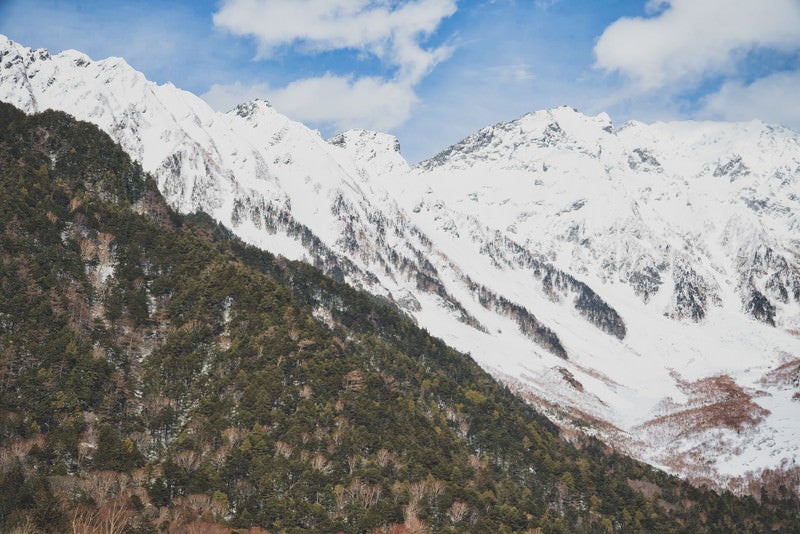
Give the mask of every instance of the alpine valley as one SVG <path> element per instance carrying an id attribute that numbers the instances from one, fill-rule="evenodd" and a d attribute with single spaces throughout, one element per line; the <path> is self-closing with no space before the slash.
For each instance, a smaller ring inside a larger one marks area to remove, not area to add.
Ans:
<path id="1" fill-rule="evenodd" d="M 330 139 L 282 115 L 263 99 L 244 103 L 227 113 L 215 113 L 203 100 L 170 84 L 156 85 L 117 57 L 96 61 L 77 51 L 32 50 L 0 36 L 0 100 L 31 114 L 57 109 L 101 128 L 150 174 L 169 205 L 180 213 L 206 212 L 246 243 L 289 259 L 310 263 L 331 277 L 396 305 L 420 327 L 463 352 L 577 440 L 581 432 L 595 437 L 634 457 L 696 482 L 750 494 L 768 474 L 795 492 L 799 491 L 800 415 L 800 133 L 760 123 L 686 122 L 614 125 L 606 114 L 590 117 L 566 107 L 536 112 L 485 128 L 413 167 L 404 160 L 394 136 L 353 129 Z M 109 247 L 94 266 L 99 283 L 119 275 L 122 260 Z M 317 305 L 313 317 L 334 329 L 336 320 L 328 307 Z M 148 303 L 158 296 L 145 285 Z"/>

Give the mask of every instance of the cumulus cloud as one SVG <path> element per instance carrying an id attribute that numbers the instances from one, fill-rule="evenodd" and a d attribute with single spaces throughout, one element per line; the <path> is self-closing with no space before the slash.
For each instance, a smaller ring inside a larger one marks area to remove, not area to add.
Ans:
<path id="1" fill-rule="evenodd" d="M 447 57 L 449 50 L 445 47 L 424 50 L 419 41 L 434 31 L 443 19 L 456 12 L 455 0 L 419 0 L 402 2 L 397 5 L 381 0 L 227 0 L 213 18 L 214 24 L 235 34 L 255 36 L 259 44 L 259 57 L 270 57 L 279 46 L 296 44 L 303 46 L 310 52 L 349 49 L 364 51 L 403 69 L 401 78 L 416 81 L 438 62 Z"/>
<path id="2" fill-rule="evenodd" d="M 651 90 L 682 82 L 697 82 L 707 75 L 731 72 L 745 53 L 758 48 L 792 51 L 800 48 L 800 2 L 795 0 L 650 0 L 647 5 L 651 17 L 621 18 L 605 29 L 595 46 L 596 66 L 609 72 L 619 72 L 631 79 L 640 90 Z"/>
<path id="3" fill-rule="evenodd" d="M 339 125 L 355 125 L 348 117 L 356 118 L 361 126 L 388 129 L 397 126 L 407 119 L 416 97 L 414 87 L 439 63 L 449 57 L 452 51 L 448 46 L 425 47 L 424 42 L 437 28 L 442 20 L 456 12 L 456 0 L 408 0 L 397 2 L 382 0 L 226 0 L 214 17 L 214 24 L 237 35 L 254 37 L 258 44 L 258 59 L 269 59 L 285 46 L 306 54 L 348 49 L 377 58 L 392 72 L 391 77 L 325 75 L 296 81 L 283 88 L 270 90 L 268 96 L 280 110 L 297 119 Z M 208 93 L 209 98 L 223 100 L 222 94 L 250 94 L 265 87 L 244 88 L 234 85 L 226 87 L 217 86 Z"/>
<path id="4" fill-rule="evenodd" d="M 338 129 L 346 129 L 356 127 L 380 130 L 386 130 L 404 122 L 410 115 L 411 109 L 417 98 L 411 88 L 403 84 L 374 77 L 348 78 L 328 74 L 321 77 L 296 81 L 279 90 L 272 92 L 271 97 L 276 106 L 298 120 L 320 122 L 333 125 Z"/>
<path id="5" fill-rule="evenodd" d="M 719 91 L 707 97 L 702 114 L 710 118 L 728 120 L 749 120 L 757 118 L 769 123 L 780 124 L 800 130 L 800 102 L 797 98 L 797 89 L 800 85 L 800 72 L 782 72 L 765 77 L 748 85 L 733 81 L 724 84 Z"/>
<path id="6" fill-rule="evenodd" d="M 406 121 L 417 98 L 412 88 L 403 84 L 374 77 L 353 78 L 326 74 L 320 77 L 297 80 L 282 88 L 272 88 L 267 84 L 245 85 L 238 83 L 224 85 L 216 84 L 202 96 L 214 109 L 225 111 L 244 101 L 267 97 L 276 108 L 293 119 L 343 130 L 357 127 L 378 130 L 388 130 Z"/>

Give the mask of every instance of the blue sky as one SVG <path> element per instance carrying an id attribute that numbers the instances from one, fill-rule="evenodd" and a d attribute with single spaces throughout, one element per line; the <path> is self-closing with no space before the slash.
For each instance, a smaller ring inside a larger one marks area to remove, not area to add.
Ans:
<path id="1" fill-rule="evenodd" d="M 222 112 L 236 103 L 256 97 L 268 98 L 280 111 L 329 135 L 346 128 L 358 127 L 388 131 L 399 137 L 405 156 L 413 162 L 432 155 L 482 126 L 515 118 L 527 112 L 565 104 L 591 115 L 606 110 L 614 121 L 687 119 L 747 120 L 757 118 L 800 130 L 800 0 L 189 0 L 185 1 L 57 0 L 0 0 L 0 33 L 26 46 L 51 50 L 78 49 L 97 59 L 118 55 L 157 83 L 171 82 L 204 98 Z"/>

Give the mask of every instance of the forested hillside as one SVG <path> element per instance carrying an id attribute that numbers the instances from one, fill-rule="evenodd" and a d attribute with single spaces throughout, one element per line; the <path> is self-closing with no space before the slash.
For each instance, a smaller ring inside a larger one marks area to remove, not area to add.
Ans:
<path id="1" fill-rule="evenodd" d="M 385 302 L 331 280 L 309 266 L 287 261 L 243 244 L 204 214 L 182 217 L 168 209 L 152 181 L 108 137 L 93 126 L 54 111 L 28 117 L 11 106 L 0 103 L 0 515 L 2 532 L 243 532 L 256 526 L 270 532 L 655 532 L 800 532 L 798 502 L 788 493 L 747 500 L 702 490 L 620 455 L 593 439 L 563 440 L 555 426 L 493 380 L 468 357 L 446 347 Z"/>

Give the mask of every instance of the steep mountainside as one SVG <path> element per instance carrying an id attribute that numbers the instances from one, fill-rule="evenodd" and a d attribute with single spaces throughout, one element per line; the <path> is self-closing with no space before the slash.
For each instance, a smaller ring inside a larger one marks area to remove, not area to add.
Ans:
<path id="1" fill-rule="evenodd" d="M 556 427 L 492 379 L 473 362 L 425 333 L 388 303 L 331 280 L 312 267 L 284 260 L 244 244 L 204 215 L 180 217 L 167 206 L 150 177 L 100 130 L 55 111 L 28 117 L 8 104 L 0 104 L 0 286 L 0 530 L 28 532 L 228 532 L 258 525 L 278 532 L 509 532 L 540 528 L 546 532 L 643 532 L 796 531 L 800 526 L 793 497 L 762 494 L 761 504 L 699 489 L 606 449 L 595 439 L 583 439 L 579 449 L 560 438 Z"/>
<path id="2" fill-rule="evenodd" d="M 575 394 L 564 400 L 544 387 L 538 392 L 527 386 L 543 378 L 531 378 L 521 388 L 551 401 L 566 403 L 629 432 L 643 456 L 698 477 L 742 473 L 762 467 L 795 465 L 800 435 L 800 342 L 800 135 L 756 122 L 736 125 L 713 123 L 627 124 L 616 130 L 606 115 L 587 117 L 565 106 L 487 128 L 418 166 L 404 182 L 387 181 L 400 205 L 418 214 L 414 222 L 440 243 L 447 234 L 453 246 L 485 254 L 503 276 L 485 274 L 493 289 L 527 304 L 531 267 L 519 258 L 527 250 L 587 283 L 620 314 L 628 334 L 616 345 L 582 330 L 576 339 L 554 326 L 576 365 L 568 375 L 598 402 Z M 475 220 L 496 230 L 494 243 L 474 233 L 463 235 Z M 618 408 L 610 418 L 605 403 Z"/>
<path id="3" fill-rule="evenodd" d="M 588 117 L 564 107 L 487 128 L 412 169 L 399 154 L 396 138 L 372 132 L 350 131 L 329 140 L 278 113 L 263 100 L 243 104 L 226 114 L 214 113 L 202 100 L 170 85 L 157 86 L 117 58 L 95 61 L 73 50 L 54 55 L 0 38 L 0 99 L 31 113 L 53 107 L 99 125 L 151 174 L 170 205 L 181 212 L 206 211 L 250 244 L 321 268 L 326 274 L 391 300 L 433 334 L 474 357 L 483 367 L 564 424 L 590 430 L 643 458 L 690 477 L 724 485 L 767 469 L 793 469 L 800 445 L 800 337 L 800 242 L 798 238 L 800 137 L 792 132 L 759 124 L 679 123 L 614 127 L 606 116 Z"/>

